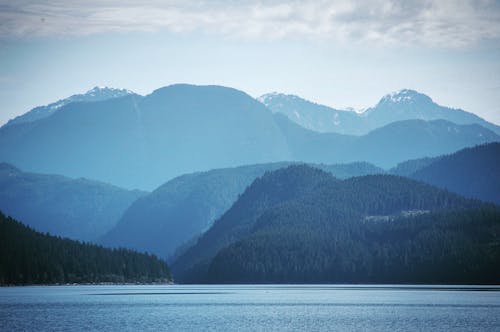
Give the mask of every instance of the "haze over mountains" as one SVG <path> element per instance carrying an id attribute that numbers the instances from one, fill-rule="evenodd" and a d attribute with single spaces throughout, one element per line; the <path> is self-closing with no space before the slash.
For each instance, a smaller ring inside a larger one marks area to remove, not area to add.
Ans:
<path id="1" fill-rule="evenodd" d="M 255 99 L 240 91 L 227 87 L 180 84 L 161 88 L 143 97 L 126 90 L 98 88 L 31 111 L 0 128 L 0 210 L 38 230 L 60 236 L 153 253 L 172 262 L 175 280 L 186 282 L 469 282 L 489 283 L 500 280 L 498 265 L 499 209 L 493 203 L 500 204 L 500 138 L 497 126 L 466 112 L 439 106 L 426 96 L 411 90 L 405 90 L 385 96 L 377 105 L 361 114 L 316 105 L 294 96 L 271 94 Z M 51 276 L 64 279 L 53 264 Z M 54 238 L 46 237 L 41 243 L 58 242 Z M 44 280 L 41 274 L 28 280 Z"/>
<path id="2" fill-rule="evenodd" d="M 297 125 L 279 112 L 274 114 L 261 103 L 242 92 L 234 89 L 216 86 L 196 86 L 181 84 L 159 89 L 144 97 L 122 90 L 117 98 L 111 97 L 104 89 L 99 101 L 92 101 L 64 103 L 54 111 L 41 113 L 50 115 L 3 126 L 0 130 L 0 159 L 28 171 L 59 174 L 71 177 L 85 177 L 132 189 L 152 190 L 166 181 L 182 174 L 218 168 L 281 161 L 298 161 L 320 163 L 338 163 L 366 161 L 382 167 L 389 168 L 404 160 L 450 153 L 462 148 L 499 140 L 499 135 L 475 122 L 496 130 L 495 125 L 482 122 L 467 112 L 437 107 L 428 97 L 406 90 L 408 95 L 385 98 L 373 109 L 365 112 L 371 123 L 365 126 L 364 117 L 356 115 L 354 122 L 366 136 L 356 136 L 314 132 Z M 432 114 L 428 118 L 444 118 L 446 120 L 424 121 L 418 111 L 421 104 L 430 105 L 424 114 Z M 382 145 L 387 153 L 378 153 Z M 94 91 L 94 99 L 101 91 Z M 461 124 L 452 123 L 447 120 L 455 120 Z M 397 121 L 409 118 L 413 120 Z"/>

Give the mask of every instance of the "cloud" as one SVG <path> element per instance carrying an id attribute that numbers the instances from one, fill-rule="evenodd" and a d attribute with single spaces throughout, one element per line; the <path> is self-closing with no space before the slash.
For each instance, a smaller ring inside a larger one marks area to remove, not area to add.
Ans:
<path id="1" fill-rule="evenodd" d="M 349 0 L 257 1 L 216 0 L 212 1 L 115 1 L 77 0 L 73 1 L 55 0 L 35 1 L 17 0 L 0 0 L 0 38 L 4 38 L 89 35 L 110 32 L 149 31 L 169 31 L 175 33 L 196 31 L 235 38 L 274 40 L 299 38 L 316 39 L 337 42 L 367 42 L 397 45 L 421 45 L 429 47 L 468 47 L 484 41 L 500 41 L 500 5 L 499 1 L 477 0 L 410 0 L 406 1 L 370 0 Z"/>

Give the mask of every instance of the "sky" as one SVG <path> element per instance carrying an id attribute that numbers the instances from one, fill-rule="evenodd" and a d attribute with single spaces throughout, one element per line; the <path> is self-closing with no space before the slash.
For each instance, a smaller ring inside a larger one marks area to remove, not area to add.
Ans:
<path id="1" fill-rule="evenodd" d="M 437 103 L 475 113 L 489 121 L 500 124 L 500 1 L 477 0 L 337 1 L 246 1 L 224 0 L 202 1 L 64 0 L 0 0 L 0 125 L 36 106 L 44 105 L 97 86 L 125 88 L 143 95 L 163 86 L 180 83 L 225 85 L 242 90 L 254 97 L 270 92 L 295 94 L 315 102 L 338 108 L 352 107 L 358 110 L 373 106 L 386 94 L 406 87 L 429 95 Z"/>

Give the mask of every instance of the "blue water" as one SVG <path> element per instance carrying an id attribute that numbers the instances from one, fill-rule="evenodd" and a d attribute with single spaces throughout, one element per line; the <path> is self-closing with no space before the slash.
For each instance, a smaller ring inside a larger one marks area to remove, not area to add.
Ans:
<path id="1" fill-rule="evenodd" d="M 92 286 L 44 286 L 0 288 L 0 330 L 5 331 L 170 331 L 381 331 L 500 331 L 500 288 L 435 287 L 423 286 L 392 287 L 388 286 L 284 285 L 227 285 L 207 286 L 203 285 L 131 286 Z"/>

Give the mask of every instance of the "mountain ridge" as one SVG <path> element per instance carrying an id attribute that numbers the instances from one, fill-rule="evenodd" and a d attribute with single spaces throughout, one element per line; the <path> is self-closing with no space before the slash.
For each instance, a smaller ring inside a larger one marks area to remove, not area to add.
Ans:
<path id="1" fill-rule="evenodd" d="M 295 95 L 289 95 L 277 93 L 265 94 L 258 98 L 262 102 L 274 113 L 284 114 L 291 120 L 306 128 L 319 132 L 335 132 L 344 134 L 363 135 L 392 122 L 412 119 L 431 120 L 443 119 L 459 124 L 480 124 L 500 135 L 500 126 L 485 120 L 475 114 L 461 110 L 438 105 L 428 96 L 413 89 L 403 89 L 384 95 L 375 106 L 366 109 L 360 113 L 352 111 L 336 109 L 328 106 L 312 102 Z"/>
<path id="2" fill-rule="evenodd" d="M 390 123 L 363 136 L 344 135 L 332 133 L 318 133 L 301 127 L 280 113 L 272 113 L 261 103 L 242 91 L 220 86 L 198 86 L 186 84 L 178 84 L 161 88 L 144 97 L 132 94 L 117 98 L 85 103 L 69 103 L 50 116 L 40 120 L 0 127 L 0 160 L 17 165 L 26 171 L 61 174 L 66 176 L 91 178 L 126 188 L 152 190 L 162 183 L 179 175 L 199 171 L 252 164 L 288 161 L 331 164 L 364 161 L 387 168 L 405 160 L 453 152 L 464 147 L 499 140 L 499 136 L 482 127 L 441 123 L 437 121 L 407 120 Z M 393 153 L 380 154 L 380 145 Z"/>

